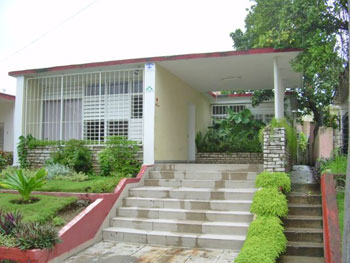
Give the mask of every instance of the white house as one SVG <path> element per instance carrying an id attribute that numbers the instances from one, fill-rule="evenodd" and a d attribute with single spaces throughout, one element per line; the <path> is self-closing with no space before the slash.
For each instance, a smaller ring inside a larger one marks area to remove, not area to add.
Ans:
<path id="1" fill-rule="evenodd" d="M 14 131 L 14 125 L 13 120 L 14 116 L 15 100 L 15 96 L 3 93 L 0 93 L 0 150 L 5 151 L 14 151 L 14 144 L 13 146 L 14 139 L 13 135 Z"/>
<path id="2" fill-rule="evenodd" d="M 30 134 L 39 139 L 53 140 L 84 139 L 87 143 L 103 145 L 108 135 L 123 135 L 143 145 L 144 164 L 168 161 L 186 161 L 195 159 L 195 135 L 197 131 L 204 131 L 211 123 L 212 106 L 213 101 L 207 93 L 213 91 L 271 89 L 275 89 L 274 111 L 268 113 L 282 119 L 284 115 L 284 97 L 286 88 L 294 88 L 301 84 L 301 75 L 293 71 L 289 62 L 299 54 L 300 50 L 293 49 L 277 50 L 270 48 L 234 51 L 122 60 L 16 71 L 10 72 L 9 75 L 17 78 L 14 145 L 18 144 L 18 136 Z M 17 158 L 16 153 L 14 157 L 16 163 Z"/>

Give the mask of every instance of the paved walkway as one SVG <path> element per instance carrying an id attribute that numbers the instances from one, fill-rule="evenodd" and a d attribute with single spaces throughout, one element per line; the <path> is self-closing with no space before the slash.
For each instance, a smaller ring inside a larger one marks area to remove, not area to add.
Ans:
<path id="1" fill-rule="evenodd" d="M 68 263 L 96 263 L 94 262 L 103 263 L 232 263 L 234 258 L 238 255 L 238 251 L 226 250 L 198 249 L 173 248 L 169 247 L 152 246 L 148 245 L 118 242 L 109 242 L 105 241 L 97 243 L 76 255 L 63 262 Z"/>

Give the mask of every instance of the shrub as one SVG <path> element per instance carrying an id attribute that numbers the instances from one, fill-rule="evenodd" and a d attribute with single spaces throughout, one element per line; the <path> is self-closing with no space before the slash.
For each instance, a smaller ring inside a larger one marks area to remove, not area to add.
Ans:
<path id="1" fill-rule="evenodd" d="M 64 218 L 63 220 L 61 217 L 57 216 L 53 218 L 52 221 L 53 225 L 56 226 L 61 226 L 65 224 Z"/>
<path id="2" fill-rule="evenodd" d="M 45 168 L 47 171 L 47 179 L 49 180 L 53 179 L 58 176 L 66 176 L 71 175 L 72 172 L 71 171 L 68 167 L 59 163 L 52 163 L 54 164 L 49 164 L 45 166 Z"/>
<path id="3" fill-rule="evenodd" d="M 5 174 L 5 178 L 1 179 L 0 180 L 0 186 L 7 189 L 13 189 L 18 191 L 22 197 L 23 201 L 25 202 L 29 200 L 31 192 L 43 186 L 45 182 L 46 172 L 47 171 L 43 168 L 36 172 L 34 176 L 30 178 L 30 177 L 26 176 L 22 170 L 20 169 L 15 171 L 15 173 L 11 174 Z"/>
<path id="4" fill-rule="evenodd" d="M 140 164 L 136 157 L 139 148 L 136 142 L 128 140 L 124 137 L 118 136 L 114 136 L 107 138 L 106 148 L 100 152 L 98 156 L 102 175 L 105 176 L 111 175 L 113 173 L 121 173 L 127 175 L 136 175 L 140 168 Z"/>
<path id="5" fill-rule="evenodd" d="M 82 172 L 87 173 L 91 171 L 92 167 L 92 154 L 90 149 L 86 146 L 84 141 L 72 139 L 66 142 L 64 147 L 60 146 L 57 152 L 52 152 L 51 157 L 54 163 L 58 163 L 67 166 L 77 172 Z"/>
<path id="6" fill-rule="evenodd" d="M 21 213 L 18 211 L 10 212 L 6 212 L 1 209 L 0 210 L 0 234 L 7 235 L 11 234 L 16 227 L 21 223 L 23 217 Z"/>
<path id="7" fill-rule="evenodd" d="M 347 156 L 345 155 L 337 155 L 332 162 L 329 163 L 328 168 L 330 169 L 331 173 L 336 174 L 341 174 L 345 175 L 346 174 L 347 164 Z"/>
<path id="8" fill-rule="evenodd" d="M 118 177 L 112 177 L 108 179 L 110 180 L 99 181 L 97 182 L 93 185 L 87 188 L 86 191 L 90 193 L 104 193 L 113 192 L 113 191 L 120 180 L 121 178 L 121 176 L 116 176 Z"/>
<path id="9" fill-rule="evenodd" d="M 4 247 L 15 247 L 17 246 L 17 242 L 16 238 L 10 235 L 5 235 L 0 233 L 0 248 L 1 246 Z M 2 262 L 1 260 L 0 262 Z"/>
<path id="10" fill-rule="evenodd" d="M 201 152 L 260 152 L 262 151 L 258 136 L 259 135 L 259 131 L 264 125 L 263 123 L 254 119 L 250 111 L 246 109 L 238 113 L 231 111 L 233 110 L 228 109 L 228 117 L 222 120 L 215 120 L 214 126 L 209 128 L 205 135 L 200 132 L 197 133 L 195 142 L 198 151 Z"/>
<path id="11" fill-rule="evenodd" d="M 255 184 L 256 184 L 256 187 L 271 187 L 278 188 L 282 187 L 285 192 L 290 192 L 291 190 L 291 181 L 289 176 L 287 173 L 279 172 L 270 172 L 264 171 L 257 176 Z"/>
<path id="12" fill-rule="evenodd" d="M 69 181 L 76 182 L 81 182 L 89 180 L 89 176 L 81 172 L 77 173 L 78 172 L 73 172 L 72 174 L 68 175 L 58 175 L 52 179 L 57 180 Z"/>
<path id="13" fill-rule="evenodd" d="M 288 211 L 288 206 L 286 196 L 284 195 L 275 188 L 264 188 L 257 191 L 254 196 L 252 205 L 250 211 L 258 215 L 275 216 L 283 217 L 287 215 Z"/>
<path id="14" fill-rule="evenodd" d="M 247 238 L 254 236 L 259 237 L 264 237 L 271 240 L 271 242 L 275 250 L 281 253 L 285 251 L 287 242 L 286 236 L 284 234 L 284 229 L 281 219 L 275 216 L 260 216 L 250 224 L 248 231 Z"/>
<path id="15" fill-rule="evenodd" d="M 270 238 L 253 236 L 245 241 L 243 246 L 239 254 L 234 261 L 236 263 L 276 263 L 276 259 L 279 254 L 274 245 L 274 244 Z"/>
<path id="16" fill-rule="evenodd" d="M 37 223 L 29 223 L 27 224 L 23 224 L 14 231 L 14 235 L 16 238 L 18 243 L 18 247 L 23 250 L 32 249 L 36 248 L 37 249 L 52 249 L 60 240 L 57 232 L 53 226 L 47 225 L 41 225 Z"/>

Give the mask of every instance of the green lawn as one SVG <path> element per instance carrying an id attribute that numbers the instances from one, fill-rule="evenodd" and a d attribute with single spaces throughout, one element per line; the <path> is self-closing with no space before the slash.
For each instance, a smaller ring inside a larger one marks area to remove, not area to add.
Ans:
<path id="1" fill-rule="evenodd" d="M 111 192 L 117 184 L 121 178 L 96 176 L 91 179 L 86 181 L 78 182 L 67 181 L 61 180 L 48 180 L 42 188 L 38 189 L 38 191 L 59 192 Z"/>
<path id="2" fill-rule="evenodd" d="M 337 195 L 337 203 L 339 214 L 339 223 L 340 227 L 341 235 L 343 234 L 343 226 L 344 220 L 343 222 L 344 212 L 344 192 L 338 192 Z"/>
<path id="3" fill-rule="evenodd" d="M 33 222 L 35 221 L 44 222 L 55 216 L 57 212 L 66 206 L 76 201 L 78 199 L 75 197 L 59 197 L 40 195 L 33 195 L 33 197 L 40 198 L 40 201 L 32 204 L 13 204 L 9 201 L 16 199 L 20 199 L 20 194 L 10 194 L 0 193 L 0 208 L 6 211 L 13 211 L 18 210 L 22 213 L 24 222 Z"/>

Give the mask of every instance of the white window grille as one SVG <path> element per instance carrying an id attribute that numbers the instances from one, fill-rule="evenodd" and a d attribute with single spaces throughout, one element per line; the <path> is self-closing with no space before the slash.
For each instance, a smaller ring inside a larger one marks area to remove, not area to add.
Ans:
<path id="1" fill-rule="evenodd" d="M 212 105 L 212 117 L 213 121 L 215 120 L 224 119 L 227 117 L 228 113 L 228 109 L 230 109 L 235 112 L 237 113 L 245 109 L 246 107 L 246 105 L 236 105 L 230 104 L 232 105 Z"/>
<path id="2" fill-rule="evenodd" d="M 128 70 L 110 71 L 32 78 L 27 79 L 24 94 L 24 135 L 31 134 L 38 139 L 53 140 L 83 139 L 92 144 L 104 144 L 107 137 L 115 135 L 125 136 L 142 144 L 143 138 L 143 69 L 130 69 Z"/>

